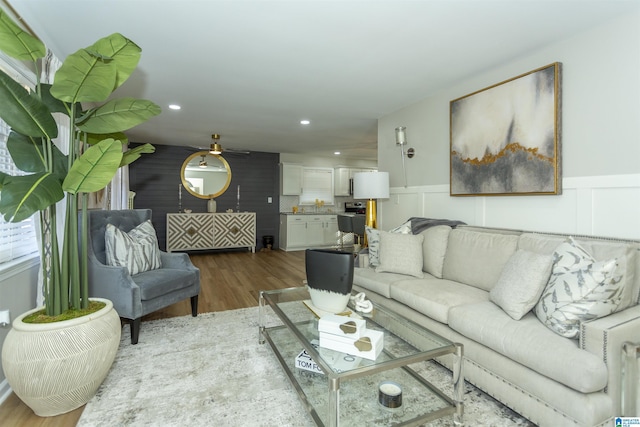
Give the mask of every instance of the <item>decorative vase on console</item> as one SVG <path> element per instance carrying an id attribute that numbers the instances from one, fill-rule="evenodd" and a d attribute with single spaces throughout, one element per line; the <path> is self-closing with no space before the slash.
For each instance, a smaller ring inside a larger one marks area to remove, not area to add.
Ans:
<path id="1" fill-rule="evenodd" d="M 215 213 L 217 208 L 217 203 L 214 198 L 210 198 L 207 203 L 207 211 L 210 213 Z"/>

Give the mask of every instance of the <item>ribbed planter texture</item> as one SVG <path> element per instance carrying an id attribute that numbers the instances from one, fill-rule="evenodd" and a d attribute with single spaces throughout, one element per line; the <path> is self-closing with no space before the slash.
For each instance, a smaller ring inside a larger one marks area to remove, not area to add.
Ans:
<path id="1" fill-rule="evenodd" d="M 43 417 L 59 415 L 73 410 L 87 403 L 95 394 L 100 385 L 106 377 L 113 362 L 120 342 L 121 326 L 119 317 L 110 300 L 95 298 L 91 300 L 105 302 L 106 306 L 93 314 L 70 320 L 46 324 L 24 324 L 21 319 L 43 308 L 38 308 L 24 313 L 15 319 L 2 347 L 2 367 L 6 378 L 14 393 L 38 415 Z"/>

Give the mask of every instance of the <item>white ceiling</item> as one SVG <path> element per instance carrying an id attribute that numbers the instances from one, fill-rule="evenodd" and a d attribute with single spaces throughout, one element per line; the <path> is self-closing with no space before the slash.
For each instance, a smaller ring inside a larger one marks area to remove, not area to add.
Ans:
<path id="1" fill-rule="evenodd" d="M 140 45 L 143 51 L 139 67 L 116 95 L 150 99 L 162 107 L 163 114 L 127 132 L 131 141 L 205 147 L 210 144 L 212 132 L 221 134 L 220 143 L 226 148 L 332 156 L 337 149 L 346 157 L 376 159 L 378 118 L 425 98 L 444 87 L 539 48 L 638 7 L 639 0 L 381 0 L 375 1 L 359 0 L 221 1 L 213 0 L 1 0 L 9 4 L 60 59 L 108 34 L 119 32 Z M 170 102 L 182 105 L 180 112 L 167 109 Z M 299 125 L 300 119 L 310 119 L 310 126 Z"/>

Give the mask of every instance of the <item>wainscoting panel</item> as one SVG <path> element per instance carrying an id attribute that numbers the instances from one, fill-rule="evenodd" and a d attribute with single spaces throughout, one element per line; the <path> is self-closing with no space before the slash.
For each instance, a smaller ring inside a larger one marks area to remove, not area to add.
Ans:
<path id="1" fill-rule="evenodd" d="M 483 197 L 449 197 L 449 185 L 440 185 L 403 188 L 391 188 L 389 200 L 379 200 L 379 229 L 390 229 L 402 223 L 412 216 L 435 218 L 457 219 L 472 225 L 555 232 L 640 239 L 640 174 L 615 176 L 568 178 L 563 180 L 563 194 L 556 196 L 505 196 Z"/>

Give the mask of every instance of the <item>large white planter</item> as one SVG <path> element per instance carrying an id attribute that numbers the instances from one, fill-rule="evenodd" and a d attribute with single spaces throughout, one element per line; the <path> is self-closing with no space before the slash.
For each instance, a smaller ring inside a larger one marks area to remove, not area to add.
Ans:
<path id="1" fill-rule="evenodd" d="M 15 319 L 2 347 L 2 367 L 8 382 L 15 394 L 39 416 L 54 416 L 71 411 L 87 403 L 95 394 L 98 388 L 105 378 L 114 360 L 120 342 L 121 326 L 119 317 L 110 300 L 92 298 L 107 304 L 104 308 L 90 315 L 70 320 L 47 324 L 24 324 L 21 319 L 42 308 L 28 311 Z"/>

